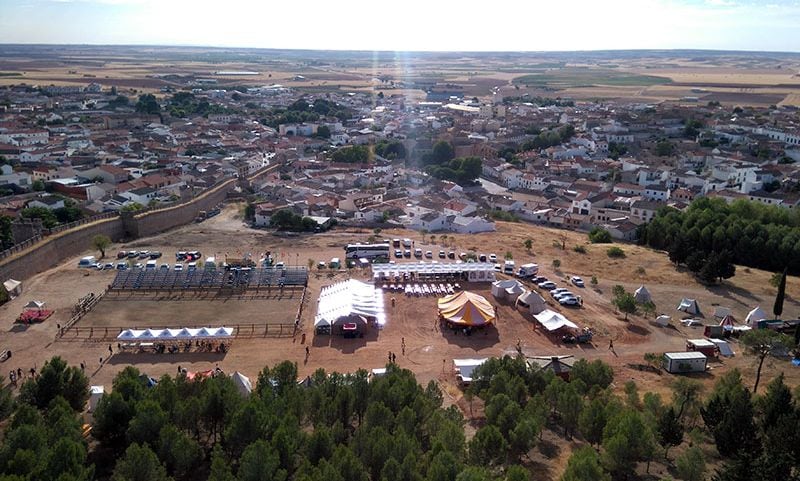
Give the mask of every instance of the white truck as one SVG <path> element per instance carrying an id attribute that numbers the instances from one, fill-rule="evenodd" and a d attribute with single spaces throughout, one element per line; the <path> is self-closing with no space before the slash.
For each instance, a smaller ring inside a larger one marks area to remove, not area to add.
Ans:
<path id="1" fill-rule="evenodd" d="M 515 270 L 515 262 L 512 260 L 506 260 L 504 264 L 503 271 L 504 274 L 513 275 Z"/>
<path id="2" fill-rule="evenodd" d="M 537 264 L 533 263 L 521 265 L 517 273 L 517 277 L 522 278 L 527 278 L 535 276 L 538 274 L 538 270 L 539 268 Z"/>

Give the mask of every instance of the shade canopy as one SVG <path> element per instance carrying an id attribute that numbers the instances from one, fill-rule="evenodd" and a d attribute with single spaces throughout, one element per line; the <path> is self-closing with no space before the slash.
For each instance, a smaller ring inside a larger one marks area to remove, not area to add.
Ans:
<path id="1" fill-rule="evenodd" d="M 548 309 L 534 315 L 534 318 L 549 331 L 554 331 L 566 327 L 577 329 L 577 325 L 559 313 Z"/>
<path id="2" fill-rule="evenodd" d="M 495 309 L 483 296 L 467 291 L 463 291 L 453 295 L 446 296 L 438 300 L 438 306 L 439 314 L 447 321 L 451 323 L 466 326 L 480 326 L 490 324 L 495 321 Z"/>
<path id="3" fill-rule="evenodd" d="M 314 323 L 315 327 L 326 326 L 334 326 L 340 319 L 355 316 L 374 319 L 378 326 L 384 325 L 386 319 L 384 308 L 382 291 L 371 285 L 353 279 L 321 288 L 317 311 Z"/>
<path id="4" fill-rule="evenodd" d="M 173 340 L 189 340 L 194 339 L 223 338 L 229 338 L 233 336 L 234 328 L 228 327 L 204 327 L 200 328 L 185 328 L 163 329 L 148 329 L 144 330 L 126 329 L 120 332 L 117 337 L 118 340 L 131 341 Z"/>

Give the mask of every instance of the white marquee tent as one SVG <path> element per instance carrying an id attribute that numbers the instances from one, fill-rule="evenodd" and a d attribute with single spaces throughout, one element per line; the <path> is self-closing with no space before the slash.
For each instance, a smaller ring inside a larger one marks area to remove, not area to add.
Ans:
<path id="1" fill-rule="evenodd" d="M 10 299 L 12 299 L 20 295 L 22 291 L 22 283 L 19 281 L 13 279 L 9 279 L 3 283 L 4 286 L 9 295 Z"/>
<path id="2" fill-rule="evenodd" d="M 499 299 L 506 299 L 510 301 L 515 302 L 519 296 L 525 292 L 524 286 L 518 280 L 500 280 L 493 283 L 491 291 L 493 296 Z"/>
<path id="3" fill-rule="evenodd" d="M 333 326 L 339 319 L 358 316 L 374 319 L 379 328 L 384 325 L 386 321 L 382 291 L 373 286 L 350 278 L 350 280 L 323 287 L 320 292 L 317 311 L 314 323 L 315 328 L 323 326 Z"/>
<path id="4" fill-rule="evenodd" d="M 754 309 L 749 312 L 745 320 L 747 325 L 751 325 L 765 319 L 768 317 L 765 311 L 758 306 L 757 305 Z"/>
<path id="5" fill-rule="evenodd" d="M 517 303 L 527 307 L 529 310 L 530 314 L 535 315 L 545 310 L 546 308 L 546 303 L 544 299 L 538 292 L 532 291 L 527 291 L 518 297 Z"/>
<path id="6" fill-rule="evenodd" d="M 562 315 L 554 311 L 547 309 L 538 314 L 533 317 L 549 331 L 554 331 L 564 327 L 569 327 L 575 329 L 579 328 L 577 325 Z"/>

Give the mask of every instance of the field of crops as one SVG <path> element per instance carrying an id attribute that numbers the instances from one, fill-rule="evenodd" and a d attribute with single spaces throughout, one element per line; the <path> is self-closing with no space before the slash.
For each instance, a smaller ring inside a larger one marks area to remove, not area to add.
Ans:
<path id="1" fill-rule="evenodd" d="M 611 70 L 605 70 L 585 68 L 565 68 L 556 70 L 549 70 L 538 73 L 534 73 L 518 77 L 512 81 L 516 84 L 537 87 L 566 88 L 599 85 L 622 86 L 647 86 L 671 83 L 670 79 L 662 77 L 635 74 Z"/>

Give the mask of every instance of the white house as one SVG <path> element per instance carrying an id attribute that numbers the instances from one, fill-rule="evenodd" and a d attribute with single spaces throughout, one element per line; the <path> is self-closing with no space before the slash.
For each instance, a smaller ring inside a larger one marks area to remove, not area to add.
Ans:
<path id="1" fill-rule="evenodd" d="M 152 200 L 156 198 L 158 194 L 156 190 L 149 187 L 139 188 L 130 190 L 119 194 L 120 196 L 145 206 Z"/>
<path id="2" fill-rule="evenodd" d="M 496 230 L 495 224 L 478 217 L 448 216 L 449 226 L 449 230 L 460 233 L 469 233 L 492 232 Z"/>
<path id="3" fill-rule="evenodd" d="M 34 199 L 27 203 L 27 207 L 39 207 L 48 209 L 53 210 L 65 207 L 64 199 L 60 197 L 52 196 L 45 196 L 38 198 Z"/>

